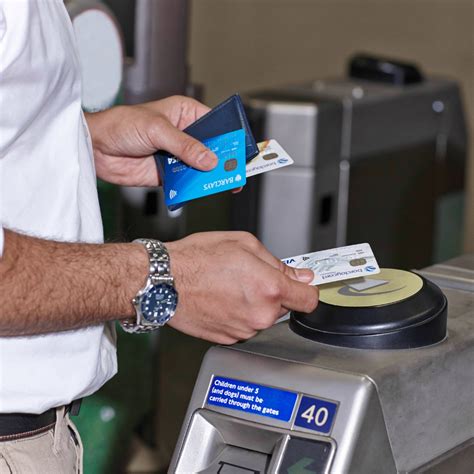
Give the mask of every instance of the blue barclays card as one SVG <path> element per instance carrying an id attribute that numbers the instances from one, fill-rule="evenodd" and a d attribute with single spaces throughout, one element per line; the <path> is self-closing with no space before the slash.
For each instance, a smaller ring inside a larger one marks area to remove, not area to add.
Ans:
<path id="1" fill-rule="evenodd" d="M 172 156 L 160 156 L 158 161 L 160 173 L 163 178 L 163 183 L 166 204 L 170 210 L 176 210 L 188 201 L 237 188 L 246 184 L 246 139 L 244 130 L 240 129 L 209 139 L 203 140 L 203 144 L 216 154 L 218 158 L 218 165 L 212 171 L 200 171 L 189 166 Z"/>

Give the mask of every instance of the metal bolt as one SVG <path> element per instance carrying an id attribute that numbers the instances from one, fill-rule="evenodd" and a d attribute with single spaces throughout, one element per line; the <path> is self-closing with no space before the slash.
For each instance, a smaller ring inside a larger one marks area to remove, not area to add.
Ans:
<path id="1" fill-rule="evenodd" d="M 445 107 L 443 102 L 439 100 L 437 100 L 432 103 L 432 108 L 435 113 L 441 113 L 443 112 Z"/>
<path id="2" fill-rule="evenodd" d="M 356 99 L 360 99 L 364 97 L 364 91 L 362 87 L 354 87 L 352 90 L 352 96 Z"/>

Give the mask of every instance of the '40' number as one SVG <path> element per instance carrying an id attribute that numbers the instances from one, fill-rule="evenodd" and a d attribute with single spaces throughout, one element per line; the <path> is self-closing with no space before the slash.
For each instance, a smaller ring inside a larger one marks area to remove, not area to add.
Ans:
<path id="1" fill-rule="evenodd" d="M 329 416 L 329 412 L 327 408 L 321 407 L 317 409 L 316 405 L 312 405 L 304 411 L 300 416 L 306 420 L 308 424 L 314 423 L 317 427 L 323 427 L 327 421 Z"/>

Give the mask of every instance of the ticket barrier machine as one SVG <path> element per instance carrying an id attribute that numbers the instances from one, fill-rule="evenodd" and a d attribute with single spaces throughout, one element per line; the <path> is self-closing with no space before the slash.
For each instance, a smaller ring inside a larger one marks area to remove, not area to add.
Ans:
<path id="1" fill-rule="evenodd" d="M 340 282 L 321 286 L 320 304 L 312 315 L 292 314 L 289 321 L 281 322 L 249 341 L 229 347 L 213 347 L 206 355 L 199 374 L 169 471 L 175 473 L 207 473 L 236 474 L 279 473 L 299 474 L 320 473 L 409 473 L 454 474 L 473 473 L 474 464 L 474 255 L 467 255 L 414 273 L 383 268 L 380 274 L 368 277 L 371 285 L 359 292 Z"/>
<path id="2" fill-rule="evenodd" d="M 258 90 L 243 96 L 252 130 L 257 141 L 270 138 L 276 139 L 294 160 L 294 165 L 250 179 L 243 191 L 232 198 L 231 208 L 233 229 L 253 232 L 275 256 L 281 258 L 370 240 L 371 245 L 379 261 L 385 265 L 404 268 L 422 268 L 432 262 L 438 248 L 436 229 L 443 226 L 444 208 L 449 216 L 453 215 L 446 206 L 464 187 L 467 152 L 467 130 L 461 92 L 456 81 L 422 75 L 414 67 L 388 60 L 379 60 L 357 55 L 352 58 L 347 76 Z"/>

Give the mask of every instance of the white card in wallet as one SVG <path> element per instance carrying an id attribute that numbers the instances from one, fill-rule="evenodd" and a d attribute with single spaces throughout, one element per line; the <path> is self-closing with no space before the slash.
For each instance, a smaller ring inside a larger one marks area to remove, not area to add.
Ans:
<path id="1" fill-rule="evenodd" d="M 246 165 L 246 178 L 253 176 L 287 166 L 292 165 L 294 161 L 276 140 L 272 139 L 258 143 L 259 154 L 248 162 Z"/>

